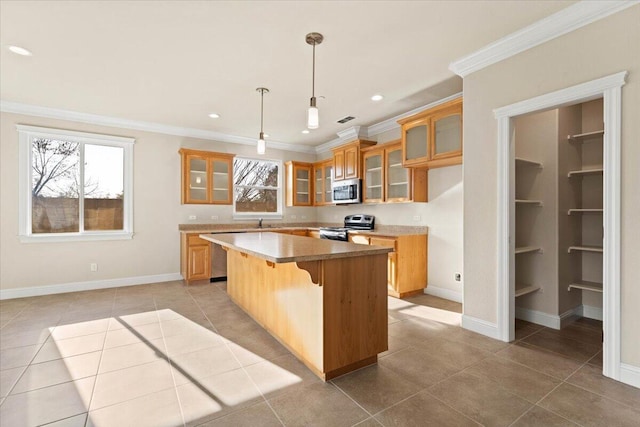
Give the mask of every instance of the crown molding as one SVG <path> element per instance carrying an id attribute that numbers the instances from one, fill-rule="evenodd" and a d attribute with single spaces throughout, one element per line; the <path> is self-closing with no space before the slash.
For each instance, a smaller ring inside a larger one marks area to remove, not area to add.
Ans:
<path id="1" fill-rule="evenodd" d="M 361 126 L 355 126 L 339 132 L 337 138 L 315 147 L 315 153 L 321 153 L 326 152 L 344 143 L 361 138 L 370 138 L 387 131 L 399 128 L 401 126 L 396 122 L 403 118 L 408 117 L 423 111 L 437 106 L 463 96 L 463 92 L 459 92 L 450 96 L 420 107 L 415 108 L 409 111 L 385 120 L 367 127 Z"/>
<path id="2" fill-rule="evenodd" d="M 640 3 L 640 0 L 620 0 L 598 1 L 583 0 L 575 4 L 504 37 L 470 54 L 451 63 L 448 68 L 459 76 L 463 77 L 529 49 L 570 32 Z"/>
<path id="3" fill-rule="evenodd" d="M 33 105 L 0 100 L 0 111 L 19 114 L 85 123 L 96 125 L 164 134 L 183 137 L 188 137 L 244 145 L 256 145 L 256 139 L 231 135 L 218 132 L 193 128 L 188 128 L 161 124 L 86 113 Z M 316 151 L 314 147 L 286 143 L 268 140 L 267 144 L 271 148 L 290 151 L 314 154 Z"/>

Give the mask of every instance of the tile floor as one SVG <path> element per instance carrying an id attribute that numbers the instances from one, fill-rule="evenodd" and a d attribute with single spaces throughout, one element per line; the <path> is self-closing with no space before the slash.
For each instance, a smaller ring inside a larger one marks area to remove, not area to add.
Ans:
<path id="1" fill-rule="evenodd" d="M 518 321 L 516 342 L 507 344 L 459 328 L 461 304 L 425 295 L 403 301 L 389 298 L 389 350 L 380 356 L 379 363 L 323 384 L 282 346 L 228 299 L 223 283 L 185 287 L 180 281 L 149 285 L 0 301 L 0 423 L 3 427 L 49 425 L 54 426 L 297 426 L 462 426 L 471 425 L 502 426 L 640 426 L 640 390 L 601 376 L 600 323 L 581 318 L 559 332 Z"/>

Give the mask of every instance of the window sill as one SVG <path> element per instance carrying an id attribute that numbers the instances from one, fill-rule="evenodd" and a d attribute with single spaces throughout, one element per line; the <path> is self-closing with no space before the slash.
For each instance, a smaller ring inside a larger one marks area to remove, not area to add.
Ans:
<path id="1" fill-rule="evenodd" d="M 53 243 L 66 242 L 89 241 L 127 240 L 133 239 L 133 232 L 104 232 L 102 233 L 82 233 L 84 234 L 74 233 L 46 234 L 40 235 L 20 235 L 19 238 L 21 243 Z"/>

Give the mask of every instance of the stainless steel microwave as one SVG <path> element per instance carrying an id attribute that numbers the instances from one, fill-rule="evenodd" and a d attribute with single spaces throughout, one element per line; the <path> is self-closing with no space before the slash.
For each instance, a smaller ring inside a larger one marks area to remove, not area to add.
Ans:
<path id="1" fill-rule="evenodd" d="M 346 204 L 361 203 L 361 180 L 357 179 L 353 179 L 351 180 L 346 180 L 336 181 L 332 183 L 332 191 L 333 203 L 338 204 Z"/>

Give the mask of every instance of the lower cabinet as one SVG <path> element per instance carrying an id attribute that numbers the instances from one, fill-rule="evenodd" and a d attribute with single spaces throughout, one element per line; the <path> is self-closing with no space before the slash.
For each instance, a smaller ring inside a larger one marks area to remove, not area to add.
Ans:
<path id="1" fill-rule="evenodd" d="M 387 237 L 350 234 L 348 239 L 353 243 L 374 245 L 392 248 L 394 251 L 388 254 L 387 278 L 388 290 L 388 295 L 398 298 L 402 298 L 417 294 L 421 294 L 427 285 L 427 235 L 405 235 L 393 237 Z"/>
<path id="2" fill-rule="evenodd" d="M 184 280 L 188 283 L 200 280 L 209 280 L 211 275 L 210 266 L 211 262 L 210 243 L 200 238 L 198 233 L 190 234 L 186 233 L 181 236 L 181 273 Z"/>

